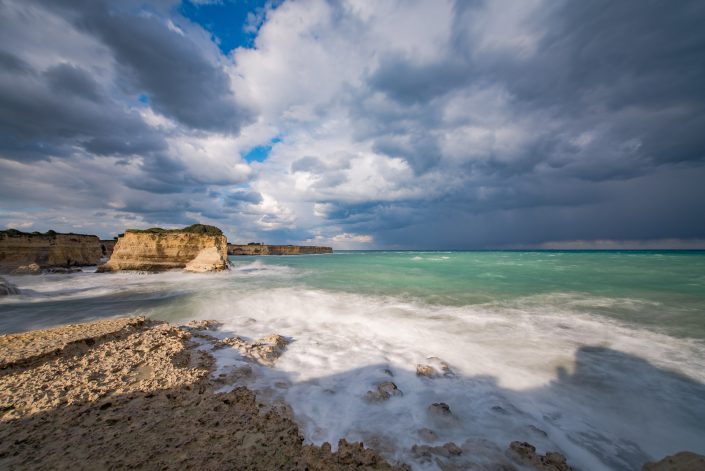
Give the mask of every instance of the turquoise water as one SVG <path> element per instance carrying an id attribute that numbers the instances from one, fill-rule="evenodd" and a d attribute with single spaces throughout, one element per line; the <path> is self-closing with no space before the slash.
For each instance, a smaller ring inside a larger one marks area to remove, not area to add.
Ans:
<path id="1" fill-rule="evenodd" d="M 644 463 L 684 450 L 705 454 L 705 252 L 665 251 L 623 252 L 506 251 L 502 252 L 383 251 L 343 251 L 328 255 L 273 257 L 231 257 L 232 269 L 223 273 L 193 274 L 181 272 L 96 274 L 93 269 L 71 275 L 6 276 L 23 294 L 0 298 L 0 332 L 11 332 L 113 316 L 141 315 L 177 323 L 195 319 L 216 319 L 223 324 L 214 336 L 240 335 L 253 340 L 275 332 L 294 340 L 273 368 L 254 366 L 253 376 L 242 380 L 265 400 L 283 400 L 290 404 L 307 442 L 337 442 L 341 436 L 379 448 L 389 459 L 409 463 L 414 470 L 438 470 L 438 464 L 412 454 L 413 445 L 454 442 L 464 450 L 462 455 L 440 460 L 463 470 L 475 463 L 503 463 L 507 446 L 513 440 L 528 441 L 542 451 L 561 451 L 577 470 L 639 470 Z M 391 379 L 404 394 L 381 404 L 369 404 L 365 394 Z M 448 363 L 454 374 L 434 380 L 415 375 L 417 364 L 437 364 Z M 219 375 L 244 362 L 236 350 L 214 350 Z M 445 401 L 453 412 L 446 423 L 428 413 L 429 404 Z M 439 436 L 434 442 L 419 437 L 419 430 L 429 428 Z"/>
<path id="2" fill-rule="evenodd" d="M 575 308 L 666 331 L 672 335 L 705 338 L 705 251 L 503 251 L 499 252 L 397 251 L 340 251 L 331 256 L 267 257 L 231 257 L 235 266 L 244 266 L 258 260 L 261 264 L 296 268 L 301 271 L 295 282 L 312 288 L 370 295 L 400 297 L 430 304 L 457 306 L 492 303 L 509 305 L 519 303 L 572 303 Z M 274 281 L 274 285 L 291 283 L 290 279 Z"/>

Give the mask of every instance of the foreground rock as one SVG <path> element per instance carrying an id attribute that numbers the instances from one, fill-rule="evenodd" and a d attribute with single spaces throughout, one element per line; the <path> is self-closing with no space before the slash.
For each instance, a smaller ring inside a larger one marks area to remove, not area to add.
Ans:
<path id="1" fill-rule="evenodd" d="M 333 252 L 332 247 L 314 246 L 275 245 L 255 244 L 240 245 L 234 244 L 228 244 L 228 254 L 237 256 L 244 255 L 292 255 L 315 254 L 324 254 Z"/>
<path id="2" fill-rule="evenodd" d="M 304 445 L 297 426 L 284 408 L 266 406 L 258 402 L 254 393 L 241 387 L 225 394 L 216 394 L 211 376 L 214 360 L 206 353 L 196 349 L 189 330 L 146 321 L 142 318 L 129 318 L 77 325 L 0 337 L 1 358 L 7 358 L 0 370 L 0 469 L 247 469 L 251 470 L 290 469 L 312 470 L 395 469 L 372 450 L 341 440 L 335 453 L 327 443 L 321 446 Z"/>
<path id="3" fill-rule="evenodd" d="M 119 237 L 108 262 L 98 268 L 98 272 L 107 272 L 129 270 L 155 272 L 173 269 L 183 269 L 194 272 L 220 271 L 228 268 L 227 251 L 227 239 L 218 228 L 199 224 L 176 230 L 167 230 L 156 228 L 145 230 L 129 230 Z"/>
<path id="4" fill-rule="evenodd" d="M 38 273 L 44 268 L 95 265 L 100 261 L 102 254 L 100 239 L 94 235 L 70 234 L 62 234 L 51 231 L 44 233 L 26 233 L 11 229 L 4 231 L 0 231 L 0 272 L 13 272 L 17 274 Z"/>
<path id="5" fill-rule="evenodd" d="M 508 454 L 519 462 L 536 470 L 541 471 L 575 471 L 567 464 L 566 459 L 562 454 L 555 452 L 548 452 L 544 455 L 537 453 L 535 447 L 528 443 L 515 441 L 510 444 Z"/>
<path id="6" fill-rule="evenodd" d="M 20 293 L 19 289 L 11 283 L 0 277 L 0 296 L 15 295 Z"/>
<path id="7" fill-rule="evenodd" d="M 705 470 L 705 456 L 690 452 L 680 452 L 667 457 L 657 462 L 649 463 L 645 464 L 642 469 L 644 471 L 686 471 Z"/>
<path id="8" fill-rule="evenodd" d="M 274 363 L 283 353 L 290 340 L 278 334 L 273 334 L 257 340 L 253 342 L 249 342 L 241 337 L 234 337 L 226 338 L 215 343 L 215 348 L 222 348 L 228 346 L 237 349 L 244 356 L 258 363 L 271 367 Z"/>

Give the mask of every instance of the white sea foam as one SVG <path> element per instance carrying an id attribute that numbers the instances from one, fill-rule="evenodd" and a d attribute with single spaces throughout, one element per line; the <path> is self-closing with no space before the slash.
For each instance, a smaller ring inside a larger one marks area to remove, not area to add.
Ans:
<path id="1" fill-rule="evenodd" d="M 416 469 L 435 469 L 435 462 L 415 459 L 409 451 L 414 444 L 425 443 L 416 431 L 426 427 L 438 435 L 432 446 L 454 441 L 465 450 L 455 464 L 499 460 L 512 440 L 527 440 L 543 451 L 558 450 L 567 455 L 571 464 L 581 469 L 636 469 L 645 461 L 686 449 L 705 454 L 705 345 L 699 340 L 677 338 L 622 323 L 590 312 L 616 307 L 633 311 L 660 308 L 643 300 L 617 299 L 574 293 L 551 293 L 480 305 L 438 306 L 403 299 L 310 289 L 299 283 L 300 269 L 257 262 L 237 264 L 231 272 L 200 275 L 171 272 L 155 275 L 128 273 L 99 275 L 86 273 L 11 278 L 25 293 L 22 302 L 48 299 L 75 302 L 94 297 L 102 302 L 114 298 L 159 298 L 179 293 L 178 302 L 166 302 L 134 311 L 167 320 L 218 319 L 224 323 L 220 336 L 236 334 L 255 339 L 275 332 L 294 339 L 274 368 L 259 367 L 248 384 L 266 398 L 288 401 L 309 443 L 336 442 L 341 436 L 377 447 L 390 459 L 408 462 Z M 454 376 L 432 379 L 415 376 L 416 364 L 436 362 L 428 357 L 438 357 L 451 366 Z M 381 382 L 392 380 L 405 395 L 372 404 L 363 398 Z M 217 350 L 218 373 L 242 365 L 243 359 L 230 349 Z M 453 419 L 436 418 L 427 411 L 430 403 L 447 402 L 453 414 Z M 4 300 L 5 308 L 19 301 Z"/>
<path id="2" fill-rule="evenodd" d="M 423 442 L 415 431 L 429 427 L 439 435 L 434 445 L 452 441 L 490 459 L 514 440 L 528 440 L 544 451 L 559 449 L 568 455 L 572 463 L 584 469 L 631 469 L 648 460 L 684 449 L 703 452 L 703 422 L 705 418 L 705 387 L 705 349 L 701 342 L 635 329 L 607 319 L 544 304 L 542 309 L 501 306 L 443 307 L 409 303 L 400 300 L 312 290 L 283 288 L 261 293 L 222 293 L 193 308 L 205 318 L 217 318 L 224 322 L 223 330 L 255 338 L 275 332 L 295 339 L 274 369 L 261 369 L 254 387 L 290 402 L 308 441 L 319 443 L 345 437 L 377 446 L 389 457 L 412 463 L 416 469 L 434 468 L 436 464 L 415 461 L 409 452 L 412 445 Z M 449 378 L 429 379 L 415 376 L 415 365 L 429 362 L 428 357 L 439 357 L 450 364 L 456 376 Z M 363 396 L 385 380 L 392 380 L 405 394 L 380 404 L 369 403 Z M 427 407 L 434 402 L 447 402 L 455 417 L 446 423 L 428 414 Z M 488 439 L 496 446 L 479 446 Z"/>

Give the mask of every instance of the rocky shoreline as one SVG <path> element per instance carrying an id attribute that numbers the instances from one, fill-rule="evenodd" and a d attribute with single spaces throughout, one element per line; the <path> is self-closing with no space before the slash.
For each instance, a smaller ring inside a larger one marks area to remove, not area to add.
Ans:
<path id="1" fill-rule="evenodd" d="M 253 392 L 240 386 L 227 393 L 214 393 L 224 382 L 212 378 L 213 358 L 193 341 L 202 326 L 178 327 L 137 317 L 73 325 L 0 337 L 0 468 L 7 469 L 250 469 L 254 470 L 289 469 L 332 470 L 363 469 L 404 469 L 390 465 L 375 452 L 357 444 L 341 440 L 335 453 L 327 443 L 322 446 L 304 445 L 302 436 L 287 407 L 260 403 Z M 268 358 L 267 350 L 250 344 L 249 349 Z"/>
<path id="2" fill-rule="evenodd" d="M 341 439 L 335 452 L 327 442 L 319 446 L 306 444 L 287 404 L 262 402 L 254 392 L 237 384 L 240 376 L 253 374 L 250 367 L 241 367 L 228 374 L 215 375 L 215 361 L 210 351 L 232 347 L 253 364 L 273 366 L 292 340 L 275 334 L 251 342 L 239 337 L 217 338 L 208 332 L 218 325 L 213 321 L 197 321 L 179 327 L 141 317 L 126 317 L 0 336 L 0 469 L 191 469 L 262 469 L 338 470 L 359 469 L 402 470 L 411 468 L 403 463 L 390 463 L 375 451 Z M 562 455 L 551 451 L 542 456 L 529 443 L 513 442 L 507 448 L 505 460 L 478 469 L 568 471 L 573 469 Z M 442 470 L 469 469 L 456 460 L 466 451 L 452 442 L 437 446 L 415 445 L 410 452 L 416 461 L 436 464 Z M 695 469 L 705 463 L 704 457 L 691 453 L 680 453 L 643 467 L 652 471 Z M 417 365 L 416 375 L 432 378 L 454 374 L 447 363 L 432 357 L 430 364 Z M 403 394 L 390 380 L 368 394 L 367 401 L 378 402 Z M 446 403 L 429 405 L 437 414 L 452 414 Z M 230 392 L 218 392 L 228 385 Z"/>

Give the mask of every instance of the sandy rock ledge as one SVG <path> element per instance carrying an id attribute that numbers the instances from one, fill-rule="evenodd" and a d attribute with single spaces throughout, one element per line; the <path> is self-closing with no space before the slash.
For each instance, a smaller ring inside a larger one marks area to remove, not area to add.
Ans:
<path id="1" fill-rule="evenodd" d="M 335 453 L 327 443 L 320 446 L 305 445 L 297 426 L 286 409 L 260 403 L 253 392 L 241 386 L 223 395 L 213 391 L 219 385 L 211 379 L 214 360 L 210 355 L 197 349 L 190 330 L 135 317 L 74 325 L 0 337 L 0 469 L 200 469 L 207 470 L 230 469 L 266 470 L 279 469 L 339 470 L 356 469 L 405 469 L 390 465 L 375 452 L 358 443 L 340 442 Z M 277 349 L 282 340 L 272 338 L 267 345 Z"/>

